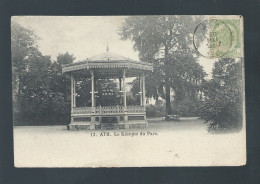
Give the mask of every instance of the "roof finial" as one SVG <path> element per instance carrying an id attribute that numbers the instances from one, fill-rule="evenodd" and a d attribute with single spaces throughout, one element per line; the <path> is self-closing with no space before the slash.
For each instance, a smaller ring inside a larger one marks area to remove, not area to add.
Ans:
<path id="1" fill-rule="evenodd" d="M 106 51 L 109 52 L 108 42 L 107 45 Z"/>

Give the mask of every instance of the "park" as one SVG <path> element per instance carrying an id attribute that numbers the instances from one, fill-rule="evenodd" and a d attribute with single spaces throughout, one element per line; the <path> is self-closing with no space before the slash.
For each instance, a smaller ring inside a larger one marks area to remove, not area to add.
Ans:
<path id="1" fill-rule="evenodd" d="M 50 39 L 52 32 L 47 34 L 37 31 L 39 24 L 28 24 L 32 18 L 28 17 L 28 21 L 18 19 L 12 22 L 12 43 L 13 103 L 14 125 L 64 125 L 71 129 L 99 129 L 148 127 L 146 118 L 159 117 L 201 117 L 207 125 L 207 131 L 214 131 L 232 129 L 242 129 L 243 113 L 242 95 L 242 61 L 231 58 L 223 58 L 207 61 L 213 63 L 210 69 L 209 64 L 202 64 L 203 57 L 192 49 L 194 39 L 192 35 L 195 27 L 203 21 L 200 17 L 184 16 L 148 16 L 132 17 L 117 17 L 120 24 L 116 25 L 109 23 L 114 17 L 106 17 L 78 18 L 77 20 L 90 24 L 97 20 L 109 29 L 114 38 L 109 37 L 105 34 L 103 38 L 98 35 L 103 33 L 101 29 L 96 35 L 95 39 L 91 39 L 93 44 L 100 42 L 105 44 L 93 48 L 83 43 L 80 39 L 62 44 L 65 35 L 70 33 L 65 31 L 60 36 L 56 34 L 61 42 L 47 42 L 54 44 L 58 44 L 63 47 L 67 47 L 66 52 L 60 53 L 60 50 L 47 50 L 53 54 L 47 55 L 42 53 L 44 48 L 50 49 L 40 41 Z M 67 19 L 60 17 L 51 19 L 36 17 L 43 22 L 54 22 L 61 21 L 68 23 L 73 17 Z M 205 38 L 205 32 L 196 32 L 196 47 L 200 46 Z M 117 44 L 128 48 L 128 52 L 134 59 L 120 55 L 125 49 L 113 48 Z M 20 25 L 19 21 L 27 27 L 34 26 L 35 32 Z M 76 49 L 70 44 L 82 44 L 81 48 Z M 90 32 L 95 36 L 96 28 L 89 27 Z M 86 39 L 91 38 L 83 32 L 80 38 L 84 35 Z M 108 39 L 113 40 L 113 44 L 109 43 Z M 69 54 L 70 50 L 77 54 Z M 42 36 L 40 40 L 36 33 Z M 66 26 L 75 26 L 71 24 Z M 85 27 L 77 27 L 81 29 Z"/>

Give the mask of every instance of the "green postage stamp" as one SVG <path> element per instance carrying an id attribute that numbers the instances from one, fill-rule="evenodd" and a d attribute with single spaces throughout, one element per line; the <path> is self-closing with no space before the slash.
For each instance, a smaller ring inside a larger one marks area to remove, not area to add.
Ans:
<path id="1" fill-rule="evenodd" d="M 242 25 L 242 16 L 225 16 L 221 17 L 210 17 L 209 20 L 209 57 L 212 58 L 234 58 L 241 57 L 242 55 L 242 50 L 241 46 L 242 40 L 241 41 L 242 35 L 241 29 Z"/>

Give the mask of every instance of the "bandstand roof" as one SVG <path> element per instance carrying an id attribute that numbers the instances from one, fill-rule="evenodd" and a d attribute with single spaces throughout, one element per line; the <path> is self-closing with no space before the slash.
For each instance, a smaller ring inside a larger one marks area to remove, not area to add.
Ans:
<path id="1" fill-rule="evenodd" d="M 92 69 L 100 73 L 110 73 L 112 74 L 116 72 L 121 69 L 131 69 L 132 73 L 133 74 L 137 72 L 149 71 L 153 71 L 153 67 L 152 63 L 142 62 L 133 60 L 119 55 L 108 52 L 102 54 L 100 54 L 82 61 L 73 63 L 71 64 L 63 65 L 62 68 L 62 73 L 71 72 L 75 73 L 75 72 L 87 70 Z"/>

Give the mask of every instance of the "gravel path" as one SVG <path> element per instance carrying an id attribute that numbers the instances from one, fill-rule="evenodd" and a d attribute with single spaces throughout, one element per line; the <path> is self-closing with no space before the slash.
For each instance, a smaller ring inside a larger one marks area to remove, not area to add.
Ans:
<path id="1" fill-rule="evenodd" d="M 179 121 L 163 121 L 159 118 L 155 119 L 149 119 L 149 127 L 144 129 L 129 129 L 102 131 L 101 130 L 91 131 L 84 130 L 78 131 L 70 131 L 66 130 L 66 126 L 14 126 L 14 150 L 15 154 L 14 158 L 16 167 L 111 167 L 153 166 L 195 166 L 202 165 L 206 166 L 211 165 L 240 165 L 245 162 L 245 142 L 243 132 L 230 134 L 216 135 L 208 133 L 205 125 L 202 120 L 195 118 L 183 118 Z"/>

